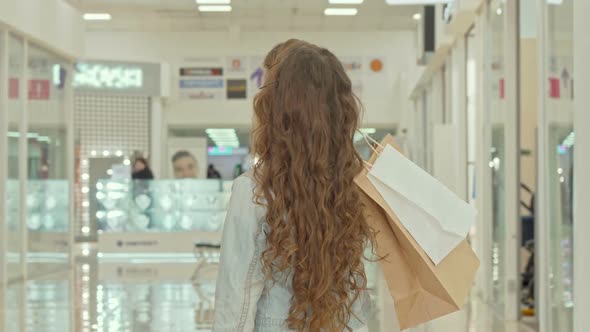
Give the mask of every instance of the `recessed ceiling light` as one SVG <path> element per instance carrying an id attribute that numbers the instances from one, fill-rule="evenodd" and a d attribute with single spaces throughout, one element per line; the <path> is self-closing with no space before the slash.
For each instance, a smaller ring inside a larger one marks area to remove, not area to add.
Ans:
<path id="1" fill-rule="evenodd" d="M 229 5 L 231 2 L 231 0 L 196 0 L 196 3 L 200 5 Z"/>
<path id="2" fill-rule="evenodd" d="M 501 7 L 499 7 L 498 9 L 497 7 L 496 14 L 498 15 L 502 15 L 503 11 Z"/>
<path id="3" fill-rule="evenodd" d="M 111 15 L 107 13 L 84 13 L 83 16 L 84 20 L 111 20 Z"/>
<path id="4" fill-rule="evenodd" d="M 358 11 L 358 9 L 354 8 L 326 8 L 324 12 L 325 16 L 353 16 L 357 15 Z"/>
<path id="5" fill-rule="evenodd" d="M 449 3 L 452 1 L 450 0 L 386 0 L 387 5 L 423 5 L 434 4 Z"/>
<path id="6" fill-rule="evenodd" d="M 361 4 L 365 1 L 363 0 L 329 0 L 329 3 L 335 5 L 348 5 L 357 4 Z"/>
<path id="7" fill-rule="evenodd" d="M 198 8 L 200 12 L 231 12 L 233 8 L 229 5 L 200 5 Z"/>
<path id="8" fill-rule="evenodd" d="M 419 13 L 415 13 L 412 17 L 413 19 L 417 21 L 421 20 L 421 14 Z"/>

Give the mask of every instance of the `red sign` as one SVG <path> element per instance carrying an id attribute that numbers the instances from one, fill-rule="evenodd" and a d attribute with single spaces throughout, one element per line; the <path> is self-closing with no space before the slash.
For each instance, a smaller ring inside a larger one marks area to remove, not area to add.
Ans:
<path id="1" fill-rule="evenodd" d="M 504 99 L 505 97 L 505 80 L 502 78 L 500 81 L 499 88 L 500 86 L 500 99 Z"/>
<path id="2" fill-rule="evenodd" d="M 550 90 L 549 93 L 551 98 L 556 98 L 556 99 L 560 98 L 560 79 L 558 78 L 549 78 L 549 86 Z"/>
<path id="3" fill-rule="evenodd" d="M 19 97 L 19 80 L 16 78 L 10 78 L 9 80 L 8 93 L 9 99 L 18 99 Z"/>
<path id="4" fill-rule="evenodd" d="M 50 80 L 29 80 L 28 96 L 29 100 L 48 100 L 50 92 Z"/>
<path id="5" fill-rule="evenodd" d="M 180 68 L 180 76 L 223 76 L 223 68 L 219 67 L 212 67 L 204 68 L 198 67 L 200 68 Z"/>

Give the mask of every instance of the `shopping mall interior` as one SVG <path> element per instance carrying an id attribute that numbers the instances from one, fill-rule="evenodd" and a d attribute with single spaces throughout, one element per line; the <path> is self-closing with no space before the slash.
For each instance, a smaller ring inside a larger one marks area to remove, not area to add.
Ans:
<path id="1" fill-rule="evenodd" d="M 0 0 L 0 332 L 181 332 L 212 331 L 222 232 L 234 179 L 251 169 L 257 157 L 251 154 L 253 99 L 264 83 L 263 58 L 274 45 L 294 37 L 329 49 L 339 58 L 365 111 L 353 144 L 367 161 L 373 152 L 365 137 L 380 141 L 391 134 L 400 151 L 478 213 L 465 236 L 480 263 L 467 295 L 450 303 L 457 308 L 410 326 L 403 326 L 394 285 L 378 260 L 364 263 L 372 307 L 366 326 L 370 332 L 410 331 L 481 332 L 586 332 L 590 330 L 590 241 L 590 204 L 584 204 L 590 196 L 590 161 L 590 47 L 590 0 Z M 432 307 L 415 305 L 412 314 L 430 317 Z M 427 261 L 435 276 L 440 266 Z"/>

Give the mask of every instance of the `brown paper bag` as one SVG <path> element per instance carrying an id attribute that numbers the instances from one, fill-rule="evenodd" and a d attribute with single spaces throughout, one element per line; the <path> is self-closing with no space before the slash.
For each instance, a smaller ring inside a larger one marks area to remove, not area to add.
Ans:
<path id="1" fill-rule="evenodd" d="M 377 233 L 376 246 L 377 255 L 384 257 L 380 262 L 389 289 L 394 301 L 397 315 L 401 330 L 404 330 L 460 310 L 471 288 L 480 262 L 466 240 L 462 242 L 436 267 L 428 256 L 408 232 L 382 197 L 367 177 L 366 169 L 354 180 L 366 195 L 363 199 L 366 207 L 367 220 Z M 381 146 L 388 144 L 399 150 L 392 137 L 389 135 L 381 142 Z M 375 152 L 368 162 L 372 164 L 378 157 Z"/>

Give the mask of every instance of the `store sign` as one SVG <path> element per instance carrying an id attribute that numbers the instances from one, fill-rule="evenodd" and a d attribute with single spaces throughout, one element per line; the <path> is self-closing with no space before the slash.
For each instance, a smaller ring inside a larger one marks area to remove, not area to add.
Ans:
<path id="1" fill-rule="evenodd" d="M 181 80 L 180 83 L 179 87 L 182 89 L 199 88 L 205 88 L 216 89 L 223 88 L 223 80 L 221 79 L 194 79 L 192 80 Z"/>
<path id="2" fill-rule="evenodd" d="M 48 100 L 50 93 L 50 80 L 29 80 L 28 93 L 28 100 Z"/>
<path id="3" fill-rule="evenodd" d="M 180 76 L 223 76 L 223 68 L 219 67 L 203 68 L 190 68 L 186 67 L 184 68 L 180 68 Z"/>
<path id="4" fill-rule="evenodd" d="M 246 99 L 246 97 L 247 81 L 244 79 L 231 79 L 227 80 L 227 98 L 230 99 Z"/>
<path id="5" fill-rule="evenodd" d="M 73 83 L 74 87 L 82 87 L 116 89 L 141 89 L 143 86 L 143 78 L 144 76 L 142 68 L 130 66 L 117 65 L 113 66 L 97 64 L 80 63 L 76 65 L 76 71 Z"/>
<path id="6" fill-rule="evenodd" d="M 94 92 L 99 91 L 105 93 L 146 96 L 161 96 L 161 66 L 157 63 L 138 63 L 106 61 L 82 61 L 76 64 L 73 80 L 73 86 L 76 90 Z M 53 80 L 62 84 L 65 79 L 65 73 L 59 68 L 53 68 Z"/>

